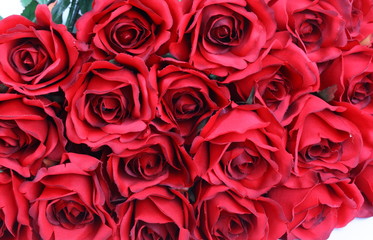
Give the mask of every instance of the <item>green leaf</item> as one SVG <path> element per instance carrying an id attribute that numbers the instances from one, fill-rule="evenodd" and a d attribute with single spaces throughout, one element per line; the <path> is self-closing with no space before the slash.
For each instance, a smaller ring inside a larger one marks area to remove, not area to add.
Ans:
<path id="1" fill-rule="evenodd" d="M 92 8 L 92 1 L 94 0 L 79 0 L 78 3 L 81 13 L 83 14 L 91 10 Z"/>
<path id="2" fill-rule="evenodd" d="M 2 20 L 4 18 L 0 16 L 0 20 Z"/>
<path id="3" fill-rule="evenodd" d="M 317 96 L 324 100 L 324 101 L 329 102 L 334 99 L 335 95 L 335 93 L 338 89 L 338 86 L 336 85 L 332 85 L 322 90 L 317 92 L 316 95 Z"/>
<path id="4" fill-rule="evenodd" d="M 33 0 L 21 0 L 21 3 L 23 7 L 27 7 L 32 1 Z"/>
<path id="5" fill-rule="evenodd" d="M 48 4 L 49 1 L 47 0 L 35 0 L 40 4 Z"/>
<path id="6" fill-rule="evenodd" d="M 246 99 L 246 104 L 251 105 L 249 104 L 253 104 L 254 100 L 255 92 L 255 88 L 254 86 L 251 90 L 250 94 L 247 100 Z"/>
<path id="7" fill-rule="evenodd" d="M 63 23 L 62 22 L 62 16 L 64 11 L 68 8 L 70 4 L 70 0 L 59 0 L 56 5 L 53 7 L 52 11 L 53 21 L 59 24 Z"/>
<path id="8" fill-rule="evenodd" d="M 23 16 L 27 18 L 32 21 L 36 20 L 35 19 L 35 11 L 36 7 L 38 4 L 36 1 L 32 0 L 30 4 L 27 5 L 21 14 Z"/>

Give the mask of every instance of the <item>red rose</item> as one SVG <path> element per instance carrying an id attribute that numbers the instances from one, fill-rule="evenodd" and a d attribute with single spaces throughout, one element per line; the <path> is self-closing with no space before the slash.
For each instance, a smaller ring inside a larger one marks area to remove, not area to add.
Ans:
<path id="1" fill-rule="evenodd" d="M 117 186 L 121 194 L 126 197 L 132 192 L 138 192 L 149 186 L 153 186 L 158 184 L 165 185 L 175 188 L 183 189 L 191 186 L 196 175 L 196 170 L 193 161 L 184 148 L 181 146 L 182 142 L 181 138 L 176 135 L 171 133 L 167 134 L 152 133 L 147 140 L 141 141 L 134 143 L 118 155 L 113 154 L 109 157 L 107 165 L 108 172 L 111 179 Z"/>
<path id="2" fill-rule="evenodd" d="M 214 186 L 202 185 L 199 190 L 196 199 L 195 207 L 197 212 L 197 227 L 201 235 L 200 239 L 212 240 L 223 239 L 242 240 L 240 239 L 251 240 L 275 240 L 281 237 L 286 232 L 286 220 L 279 205 L 273 200 L 261 196 L 254 199 L 243 198 L 233 192 L 227 186 Z"/>
<path id="3" fill-rule="evenodd" d="M 119 153 L 124 149 L 123 145 L 128 144 L 135 139 L 142 138 L 148 130 L 148 124 L 154 117 L 157 100 L 156 92 L 151 87 L 149 81 L 149 73 L 144 63 L 141 59 L 123 54 L 119 54 L 115 59 L 118 63 L 118 65 L 109 62 L 99 61 L 86 64 L 83 68 L 83 71 L 78 80 L 74 85 L 70 87 L 66 94 L 68 105 L 66 109 L 68 113 L 66 121 L 67 135 L 70 140 L 75 143 L 84 143 L 94 149 L 99 148 L 105 145 L 109 146 L 114 152 Z"/>
<path id="4" fill-rule="evenodd" d="M 347 42 L 346 28 L 345 21 L 336 8 L 327 0 L 316 1 L 308 0 L 295 1 L 285 0 L 276 0 L 271 2 L 271 6 L 274 10 L 279 30 L 286 30 L 290 32 L 294 38 L 296 43 L 306 51 L 311 60 L 320 62 L 335 58 L 341 53 L 340 48 L 345 46 Z M 339 0 L 343 2 L 348 0 Z"/>
<path id="5" fill-rule="evenodd" d="M 348 51 L 344 52 L 341 56 L 330 63 L 321 75 L 321 88 L 323 89 L 329 87 L 336 87 L 336 91 L 333 98 L 337 101 L 341 101 L 348 102 L 368 113 L 373 114 L 373 59 L 373 50 L 370 48 L 358 45 Z"/>
<path id="6" fill-rule="evenodd" d="M 17 91 L 29 95 L 42 95 L 58 91 L 60 86 L 63 90 L 72 83 L 80 68 L 80 63 L 79 54 L 74 37 L 69 33 L 64 25 L 60 24 L 55 24 L 52 20 L 50 12 L 46 5 L 38 5 L 36 9 L 36 24 L 21 16 L 15 15 L 8 17 L 0 21 L 0 51 L 3 55 L 0 59 L 0 72 L 1 82 L 8 86 L 12 86 Z"/>
<path id="7" fill-rule="evenodd" d="M 312 95 L 308 95 L 294 104 L 293 113 L 296 116 L 288 127 L 289 133 L 287 148 L 294 156 L 294 165 L 293 174 L 298 177 L 296 182 L 289 182 L 285 184 L 290 187 L 304 186 L 308 187 L 312 186 L 316 182 L 324 182 L 329 180 L 333 181 L 349 177 L 350 171 L 356 167 L 362 159 L 362 156 L 370 156 L 371 154 L 369 149 L 364 150 L 364 143 L 360 129 L 364 129 L 363 125 L 359 128 L 351 119 L 352 115 L 343 116 L 347 106 L 333 106 L 318 97 Z M 369 151 L 368 154 L 364 151 Z M 357 115 L 354 117 L 361 117 Z"/>
<path id="8" fill-rule="evenodd" d="M 92 57 L 95 59 L 110 59 L 120 53 L 125 53 L 146 59 L 151 54 L 159 50 L 170 38 L 170 30 L 173 24 L 173 19 L 169 9 L 174 5 L 168 5 L 168 0 L 151 1 L 137 0 L 120 1 L 118 0 L 96 0 L 91 11 L 84 14 L 77 22 L 77 38 L 88 43 L 93 52 Z"/>
<path id="9" fill-rule="evenodd" d="M 173 189 L 169 189 L 164 187 L 155 186 L 134 194 L 129 197 L 125 202 L 117 206 L 116 210 L 119 221 L 119 237 L 124 240 L 149 239 L 189 240 L 194 238 L 195 221 L 194 216 L 193 209 L 188 200 L 179 192 Z"/>
<path id="10" fill-rule="evenodd" d="M 28 210 L 29 206 L 27 201 L 24 197 L 19 191 L 19 187 L 23 180 L 11 171 L 3 169 L 1 169 L 0 176 L 0 192 L 2 193 L 0 199 L 0 238 L 6 240 L 13 240 L 20 239 L 21 235 L 25 239 L 32 239 L 32 233 L 28 214 Z"/>
<path id="11" fill-rule="evenodd" d="M 245 102 L 252 97 L 252 101 L 267 106 L 274 114 L 279 121 L 281 121 L 290 104 L 294 102 L 304 94 L 319 90 L 319 73 L 315 63 L 311 62 L 303 51 L 289 40 L 288 35 L 284 33 L 278 33 L 270 47 L 260 56 L 258 60 L 251 64 L 244 70 L 235 74 L 231 74 L 223 83 L 231 85 L 232 95 L 236 102 Z"/>
<path id="12" fill-rule="evenodd" d="M 369 217 L 373 216 L 373 188 L 372 184 L 373 180 L 373 164 L 372 159 L 369 164 L 366 164 L 363 169 L 357 176 L 355 179 L 355 183 L 364 197 L 365 201 L 363 206 L 359 213 L 359 217 Z"/>
<path id="13" fill-rule="evenodd" d="M 222 183 L 242 195 L 252 197 L 257 197 L 266 192 L 274 186 L 285 180 L 289 176 L 292 162 L 292 157 L 285 149 L 286 137 L 286 132 L 267 109 L 259 105 L 242 105 L 219 111 L 213 116 L 209 120 L 195 139 L 191 148 L 191 152 L 194 156 L 193 159 L 203 179 L 212 184 L 217 185 Z"/>
<path id="14" fill-rule="evenodd" d="M 319 184 L 309 188 L 292 189 L 284 187 L 276 188 L 269 192 L 269 197 L 275 200 L 281 205 L 286 216 L 289 220 L 287 234 L 287 239 L 291 240 L 296 239 L 308 240 L 327 239 L 334 228 L 344 227 L 348 223 L 356 216 L 363 202 L 363 198 L 359 190 L 355 185 L 350 183 L 349 184 L 348 180 L 332 184 Z"/>
<path id="15" fill-rule="evenodd" d="M 99 160 L 87 155 L 71 153 L 66 153 L 62 159 L 63 164 L 47 168 L 40 169 L 36 177 L 30 182 L 24 182 L 21 186 L 21 191 L 25 193 L 26 198 L 30 201 L 30 207 L 29 214 L 32 219 L 34 230 L 42 239 L 95 239 L 100 240 L 109 239 L 114 232 L 114 223 L 109 214 L 105 209 L 108 191 L 104 182 L 98 173 L 100 164 Z"/>
<path id="16" fill-rule="evenodd" d="M 263 0 L 257 0 L 253 1 L 243 0 L 216 1 L 212 0 L 197 0 L 190 2 L 184 3 L 184 15 L 178 28 L 179 34 L 179 40 L 177 44 L 172 44 L 170 48 L 171 54 L 184 61 L 188 61 L 198 69 L 220 76 L 226 76 L 233 71 L 245 69 L 248 63 L 256 60 L 260 51 L 268 39 L 272 37 L 276 29 L 276 24 L 271 10 Z"/>
<path id="17" fill-rule="evenodd" d="M 53 162 L 59 162 L 65 146 L 66 140 L 63 136 L 64 127 L 61 119 L 57 117 L 53 108 L 58 106 L 43 98 L 38 98 L 30 99 L 20 95 L 8 93 L 0 94 L 0 160 L 1 166 L 12 169 L 18 173 L 25 177 L 30 177 L 30 175 L 35 175 L 41 166 L 46 165 L 53 164 Z"/>
<path id="18" fill-rule="evenodd" d="M 162 69 L 158 69 L 156 74 L 159 96 L 159 107 L 158 107 L 160 118 L 164 121 L 172 125 L 174 125 L 183 137 L 189 137 L 187 143 L 191 142 L 194 137 L 198 126 L 201 121 L 213 114 L 213 112 L 228 105 L 229 101 L 229 92 L 227 88 L 218 85 L 217 82 L 210 79 L 204 74 L 191 68 L 173 65 L 169 65 Z"/>

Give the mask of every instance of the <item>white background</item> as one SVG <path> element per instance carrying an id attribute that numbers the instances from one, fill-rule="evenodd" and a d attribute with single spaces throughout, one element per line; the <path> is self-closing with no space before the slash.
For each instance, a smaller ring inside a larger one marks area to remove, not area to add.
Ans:
<path id="1" fill-rule="evenodd" d="M 373 240 L 373 217 L 368 219 L 356 219 L 349 223 L 346 227 L 339 229 L 335 229 L 330 236 L 329 240 Z M 14 14 L 20 14 L 23 8 L 22 7 L 19 0 L 0 0 L 0 16 L 4 17 Z"/>

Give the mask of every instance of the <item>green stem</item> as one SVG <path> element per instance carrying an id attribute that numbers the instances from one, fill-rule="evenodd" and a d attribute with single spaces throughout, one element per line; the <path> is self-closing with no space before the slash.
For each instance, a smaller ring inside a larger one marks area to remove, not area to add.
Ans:
<path id="1" fill-rule="evenodd" d="M 77 9 L 79 11 L 77 3 L 76 5 L 76 0 L 72 0 L 69 12 L 66 23 L 66 25 L 69 31 L 72 32 L 73 28 L 74 28 L 74 24 L 75 22 L 73 21 L 75 17 L 74 16 Z"/>

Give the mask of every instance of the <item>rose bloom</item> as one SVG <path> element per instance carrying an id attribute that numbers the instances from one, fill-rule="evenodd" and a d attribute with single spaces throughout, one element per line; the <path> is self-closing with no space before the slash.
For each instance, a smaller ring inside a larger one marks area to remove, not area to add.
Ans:
<path id="1" fill-rule="evenodd" d="M 219 111 L 213 116 L 209 120 L 195 139 L 191 148 L 193 159 L 203 179 L 212 184 L 216 185 L 223 184 L 242 195 L 254 198 L 259 196 L 267 191 L 274 186 L 286 180 L 289 175 L 292 164 L 292 156 L 285 150 L 286 136 L 286 132 L 269 111 L 265 107 L 258 105 L 241 105 Z"/>
<path id="2" fill-rule="evenodd" d="M 229 104 L 229 92 L 227 88 L 219 85 L 216 81 L 210 79 L 204 74 L 191 68 L 189 65 L 176 64 L 178 65 L 167 65 L 166 67 L 153 70 L 156 80 L 157 88 L 159 96 L 159 104 L 158 106 L 159 118 L 165 122 L 176 127 L 178 131 L 184 138 L 188 138 L 187 143 L 191 142 L 195 136 L 198 126 L 202 121 L 210 116 L 219 109 L 223 108 Z"/>
<path id="3" fill-rule="evenodd" d="M 120 154 L 111 154 L 107 162 L 107 168 L 110 179 L 116 184 L 120 193 L 126 197 L 132 193 L 141 191 L 147 187 L 157 185 L 166 185 L 178 189 L 184 189 L 191 186 L 197 173 L 195 165 L 185 149 L 181 146 L 183 141 L 177 134 L 169 133 L 164 133 L 160 134 L 155 132 L 150 135 L 148 139 L 134 143 Z"/>
<path id="4" fill-rule="evenodd" d="M 300 1 L 276 0 L 271 2 L 271 7 L 274 11 L 279 30 L 286 30 L 290 32 L 298 46 L 302 47 L 312 61 L 320 62 L 335 58 L 340 55 L 341 51 L 339 48 L 343 47 L 347 44 L 346 24 L 342 16 L 334 6 L 333 1 L 323 0 L 319 1 L 305 0 Z M 340 0 L 346 2 L 349 0 Z"/>
<path id="5" fill-rule="evenodd" d="M 8 86 L 12 87 L 19 92 L 28 95 L 42 95 L 58 91 L 60 87 L 65 90 L 74 80 L 80 68 L 81 61 L 75 39 L 67 30 L 65 26 L 61 24 L 55 24 L 52 20 L 50 12 L 46 5 L 38 5 L 36 9 L 36 23 L 18 15 L 14 15 L 6 18 L 0 21 L 0 51 L 3 55 L 0 59 L 0 74 L 1 82 Z"/>
<path id="6" fill-rule="evenodd" d="M 355 218 L 364 200 L 358 188 L 347 179 L 338 183 L 328 184 L 320 184 L 307 188 L 300 188 L 294 189 L 283 187 L 275 188 L 269 192 L 269 197 L 277 202 L 281 205 L 286 216 L 289 221 L 288 226 L 287 234 L 285 239 L 291 240 L 295 239 L 310 240 L 320 240 L 327 239 L 334 228 L 344 227 L 348 223 Z"/>
<path id="7" fill-rule="evenodd" d="M 181 1 L 184 13 L 178 28 L 179 38 L 178 42 L 170 45 L 170 51 L 177 59 L 190 62 L 195 67 L 208 73 L 224 77 L 232 72 L 246 68 L 248 63 L 256 60 L 266 41 L 272 37 L 276 29 L 276 24 L 274 20 L 272 11 L 263 0 L 252 1 L 246 0 L 231 0 L 227 1 L 201 0 L 193 1 Z"/>
<path id="8" fill-rule="evenodd" d="M 66 109 L 68 113 L 66 121 L 67 137 L 73 142 L 78 144 L 83 143 L 94 149 L 100 148 L 105 145 L 109 146 L 114 152 L 119 153 L 123 150 L 123 145 L 128 144 L 130 145 L 133 140 L 143 138 L 148 130 L 148 124 L 154 117 L 157 100 L 157 96 L 155 90 L 150 86 L 149 79 L 149 73 L 142 59 L 121 54 L 115 58 L 119 65 L 104 61 L 97 61 L 87 64 L 83 67 L 83 71 L 76 83 L 69 88 L 66 94 L 66 98 L 68 102 Z"/>
<path id="9" fill-rule="evenodd" d="M 308 95 L 293 105 L 293 121 L 288 125 L 289 135 L 287 147 L 288 151 L 294 155 L 294 165 L 293 174 L 298 177 L 285 184 L 289 187 L 296 188 L 300 186 L 310 187 L 316 182 L 335 181 L 349 177 L 350 171 L 355 168 L 364 157 L 369 157 L 371 153 L 370 147 L 364 147 L 365 143 L 361 132 L 365 130 L 364 125 L 358 126 L 358 122 L 351 120 L 354 116 L 360 119 L 361 115 L 348 114 L 344 115 L 349 106 L 333 106 L 318 97 L 312 95 Z M 365 129 L 371 133 L 372 129 Z"/>
<path id="10" fill-rule="evenodd" d="M 106 204 L 108 197 L 108 188 L 99 172 L 100 165 L 100 161 L 93 157 L 84 154 L 66 153 L 61 160 L 63 164 L 41 169 L 33 180 L 22 184 L 20 190 L 24 193 L 30 204 L 29 214 L 32 219 L 34 233 L 40 236 L 39 238 L 48 240 L 53 239 L 59 240 L 66 239 L 91 239 L 100 240 L 109 239 L 115 231 L 115 224 L 106 209 Z"/>
<path id="11" fill-rule="evenodd" d="M 32 233 L 30 225 L 29 217 L 27 213 L 29 207 L 28 202 L 19 190 L 19 186 L 24 180 L 12 171 L 12 170 L 1 168 L 0 177 L 0 192 L 2 193 L 0 197 L 0 238 L 6 240 L 13 240 L 20 239 L 21 235 L 25 239 L 32 239 Z"/>
<path id="12" fill-rule="evenodd" d="M 157 52 L 170 38 L 171 34 L 170 30 L 173 24 L 173 18 L 170 11 L 175 8 L 173 1 L 167 0 L 152 1 L 142 0 L 130 0 L 126 1 L 114 0 L 96 0 L 91 11 L 84 14 L 77 22 L 77 38 L 80 40 L 89 44 L 94 59 L 109 59 L 114 57 L 120 53 L 125 53 L 145 59 L 151 54 Z"/>
<path id="13" fill-rule="evenodd" d="M 222 185 L 218 186 L 212 186 L 205 184 L 200 184 L 196 194 L 196 202 L 194 203 L 197 214 L 197 226 L 200 235 L 199 239 L 213 240 L 224 239 L 239 240 L 243 239 L 248 240 L 276 240 L 286 232 L 286 220 L 281 210 L 280 205 L 271 199 L 261 196 L 254 199 L 243 198 L 232 191 L 227 187 Z"/>
<path id="14" fill-rule="evenodd" d="M 249 64 L 247 68 L 239 72 L 230 75 L 222 82 L 231 88 L 231 95 L 235 102 L 245 102 L 251 98 L 254 103 L 258 103 L 268 107 L 274 114 L 279 121 L 281 121 L 290 104 L 294 102 L 305 94 L 319 90 L 319 72 L 315 63 L 310 61 L 304 52 L 297 46 L 291 42 L 287 33 L 283 32 L 276 34 L 274 39 L 270 46 L 266 49 L 254 63 Z"/>
<path id="15" fill-rule="evenodd" d="M 321 88 L 323 89 L 329 87 L 335 87 L 336 91 L 334 94 L 334 100 L 348 102 L 368 113 L 373 114 L 373 59 L 373 49 L 364 46 L 358 45 L 345 52 L 338 58 L 332 61 L 326 68 L 321 75 Z"/>
<path id="16" fill-rule="evenodd" d="M 119 204 L 116 208 L 116 212 L 118 217 L 119 238 L 124 240 L 147 239 L 189 240 L 192 239 L 196 239 L 194 236 L 195 222 L 193 209 L 187 198 L 179 192 L 173 189 L 158 186 L 154 186 L 132 195 L 123 203 Z"/>
<path id="17" fill-rule="evenodd" d="M 58 109 L 58 105 L 44 98 L 28 98 L 22 95 L 8 93 L 0 94 L 0 162 L 1 166 L 12 169 L 23 176 L 28 177 L 35 174 L 41 166 L 58 163 L 66 145 L 66 140 L 63 135 L 64 127 L 61 119 L 56 116 L 55 109 Z"/>
<path id="18" fill-rule="evenodd" d="M 365 201 L 364 204 L 359 213 L 359 217 L 369 217 L 373 216 L 373 187 L 371 183 L 372 183 L 373 179 L 373 164 L 372 159 L 369 163 L 364 166 L 360 173 L 356 176 L 355 181 L 356 186 L 357 186 L 364 197 Z"/>

